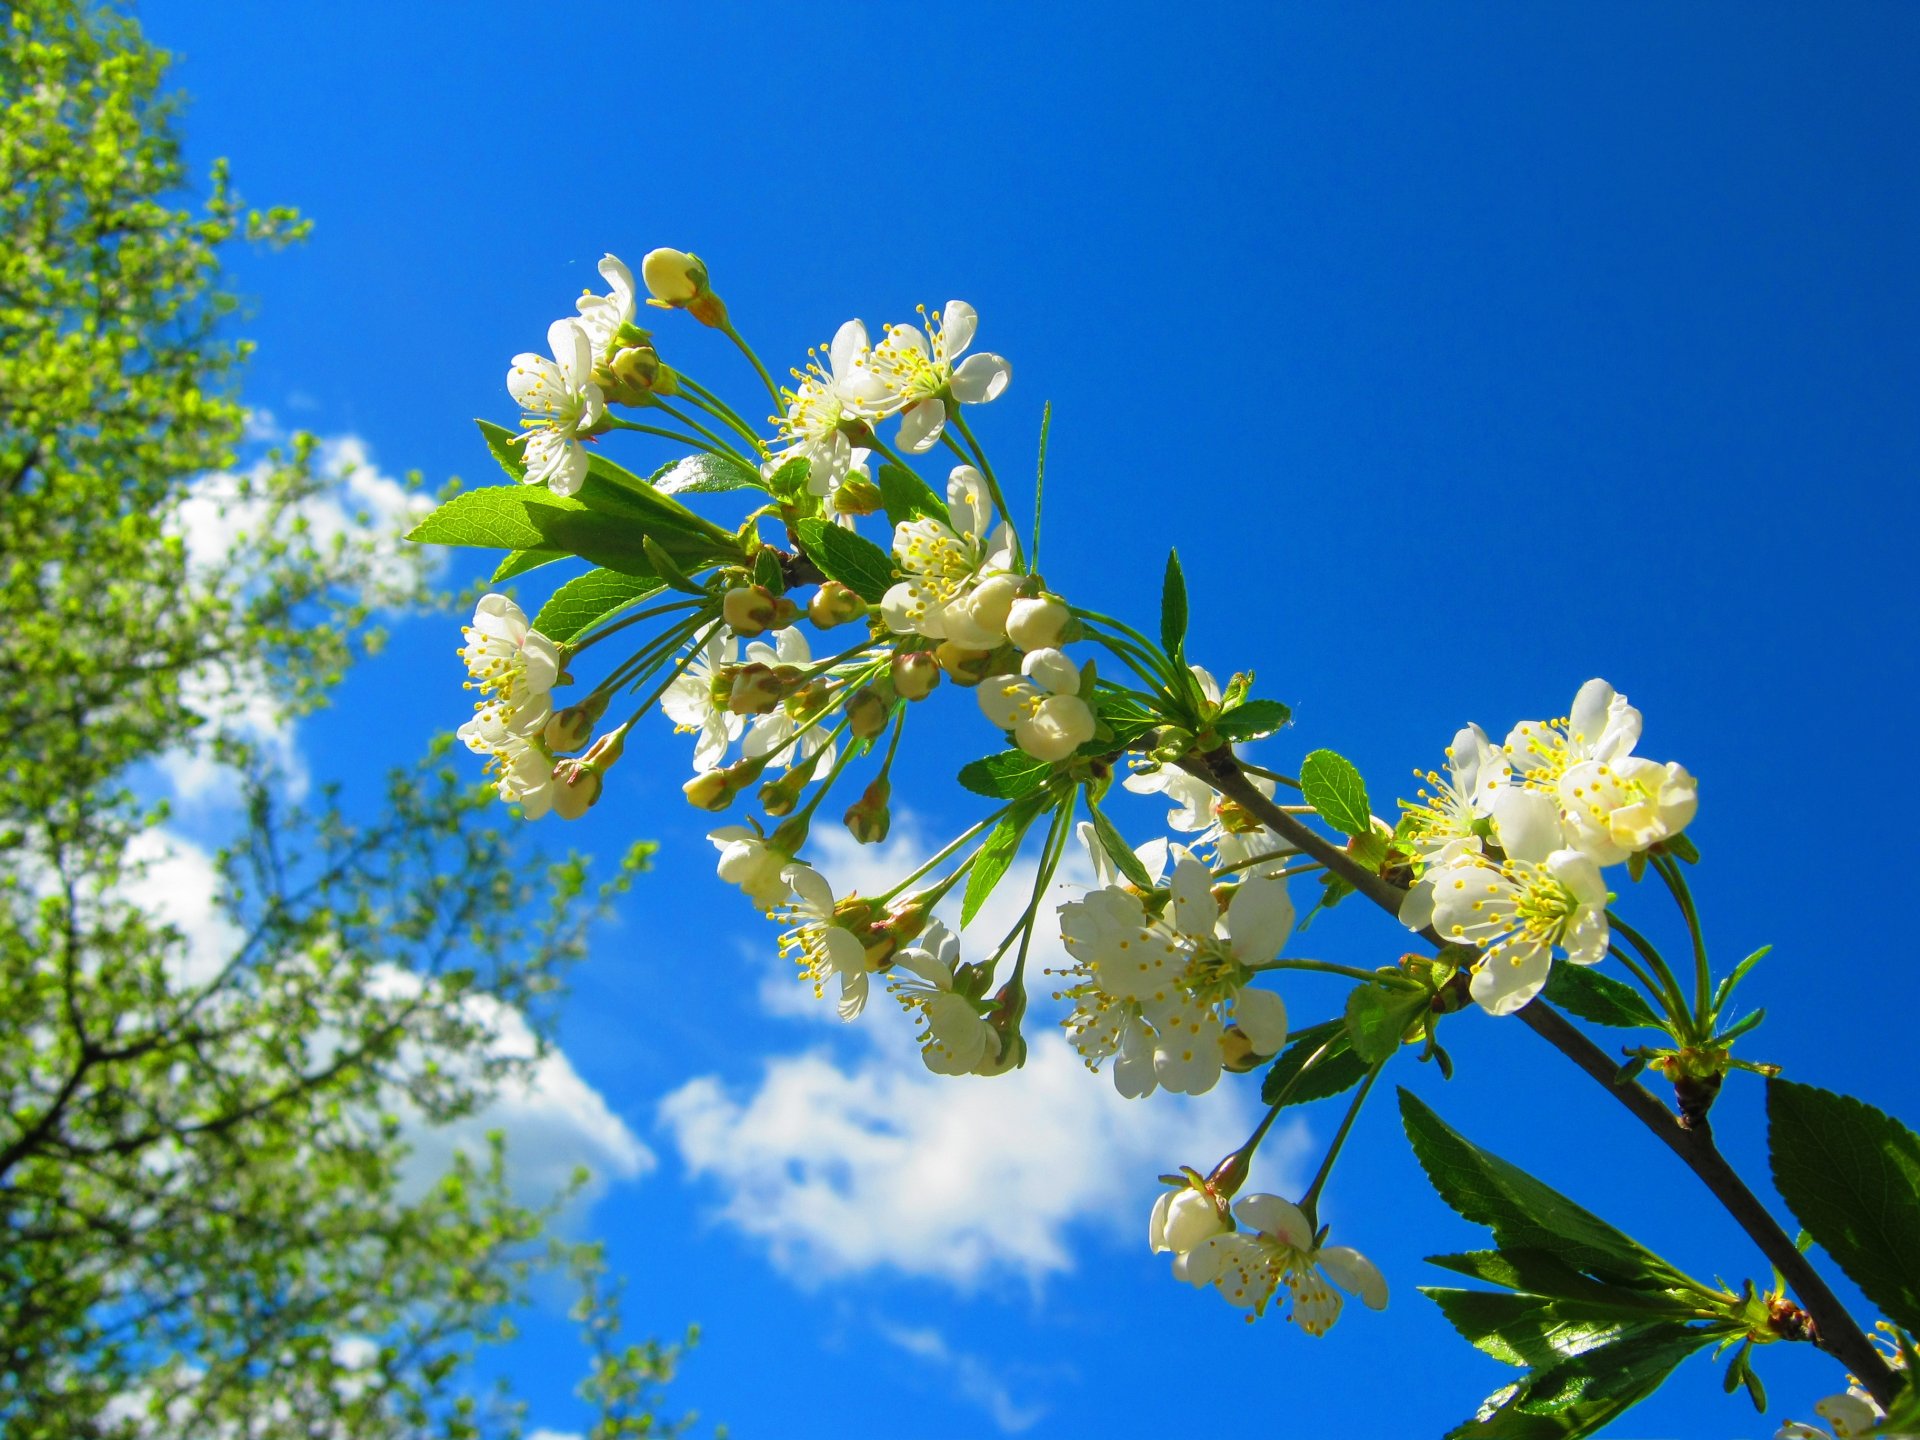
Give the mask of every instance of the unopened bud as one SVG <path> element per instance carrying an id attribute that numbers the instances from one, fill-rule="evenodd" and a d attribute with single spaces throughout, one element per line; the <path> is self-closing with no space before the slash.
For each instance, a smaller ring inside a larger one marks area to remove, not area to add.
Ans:
<path id="1" fill-rule="evenodd" d="M 903 700 L 916 701 L 923 699 L 937 687 L 941 676 L 941 668 L 932 654 L 924 651 L 915 651 L 895 655 L 890 663 L 890 674 L 895 691 Z"/>
<path id="2" fill-rule="evenodd" d="M 1039 597 L 1017 599 L 1012 602 L 1006 621 L 1006 635 L 1022 651 L 1056 648 L 1062 644 L 1072 617 L 1069 608 L 1055 596 L 1044 595 Z"/>
<path id="3" fill-rule="evenodd" d="M 726 307 L 711 290 L 706 266 L 696 256 L 668 248 L 650 251 L 642 261 L 642 277 L 652 297 L 649 303 L 658 307 L 684 309 L 702 323 L 714 328 L 727 328 Z"/>
<path id="4" fill-rule="evenodd" d="M 757 662 L 739 667 L 733 674 L 727 702 L 728 712 L 739 715 L 764 714 L 774 710 L 783 696 L 785 687 L 771 667 Z"/>
<path id="5" fill-rule="evenodd" d="M 796 772 L 789 772 L 778 779 L 762 786 L 759 792 L 759 800 L 766 814 L 773 817 L 783 817 L 792 813 L 797 806 L 808 777 Z"/>
<path id="6" fill-rule="evenodd" d="M 844 813 L 843 822 L 859 844 L 873 844 L 886 840 L 890 825 L 890 784 L 884 775 L 869 784 L 859 799 Z"/>
<path id="7" fill-rule="evenodd" d="M 1253 1044 L 1244 1031 L 1236 1025 L 1226 1027 L 1222 1035 L 1223 1065 L 1231 1073 L 1246 1073 L 1261 1063 L 1261 1057 L 1257 1056 Z"/>
<path id="8" fill-rule="evenodd" d="M 850 515 L 866 515 L 874 513 L 882 508 L 883 498 L 878 486 L 865 476 L 853 475 L 835 489 L 832 496 L 832 507 L 837 514 Z"/>
<path id="9" fill-rule="evenodd" d="M 1219 1162 L 1205 1182 L 1208 1190 L 1223 1199 L 1230 1199 L 1246 1180 L 1250 1169 L 1251 1157 L 1250 1149 L 1240 1149 L 1230 1154 Z"/>
<path id="10" fill-rule="evenodd" d="M 809 619 L 817 628 L 828 629 L 866 617 L 869 609 L 864 599 L 841 582 L 830 580 L 821 585 L 809 602 L 807 609 Z"/>
<path id="11" fill-rule="evenodd" d="M 555 777 L 559 784 L 553 800 L 553 810 L 563 818 L 571 820 L 581 818 L 598 800 L 604 787 L 600 771 L 585 760 L 563 762 L 556 768 Z"/>
<path id="12" fill-rule="evenodd" d="M 607 696 L 599 695 L 591 697 L 579 705 L 567 707 L 550 717 L 543 731 L 543 738 L 549 750 L 559 755 L 581 749 L 591 736 L 593 726 L 607 709 Z"/>
<path id="13" fill-rule="evenodd" d="M 699 774 L 683 784 L 683 792 L 690 804 L 697 808 L 712 812 L 724 811 L 732 801 L 734 793 L 726 775 L 721 770 L 710 770 Z"/>
<path id="14" fill-rule="evenodd" d="M 743 637 L 758 636 L 774 623 L 777 612 L 776 597 L 765 587 L 757 585 L 731 587 L 723 596 L 722 617 L 735 633 Z"/>
<path id="15" fill-rule="evenodd" d="M 955 685 L 966 687 L 978 686 L 994 669 L 994 656 L 992 651 L 967 648 L 950 641 L 943 641 L 933 652 L 936 663 Z"/>
<path id="16" fill-rule="evenodd" d="M 888 722 L 891 706 L 870 686 L 859 691 L 847 701 L 846 712 L 851 732 L 856 738 L 869 739 L 876 737 L 884 731 Z"/>
<path id="17" fill-rule="evenodd" d="M 609 360 L 595 368 L 593 377 L 606 399 L 614 403 L 636 407 L 650 404 L 655 394 L 674 395 L 679 393 L 678 379 L 674 372 L 660 362 L 657 352 L 650 343 L 621 345 Z"/>

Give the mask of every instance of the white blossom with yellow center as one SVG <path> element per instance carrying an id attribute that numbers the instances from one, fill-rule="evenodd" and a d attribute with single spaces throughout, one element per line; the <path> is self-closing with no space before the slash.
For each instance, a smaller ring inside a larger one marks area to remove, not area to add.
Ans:
<path id="1" fill-rule="evenodd" d="M 1011 380 L 1011 367 L 1003 357 L 985 352 L 954 363 L 969 348 L 977 327 L 977 313 L 967 303 L 952 299 L 941 312 L 929 316 L 924 306 L 918 307 L 924 329 L 898 324 L 889 326 L 873 354 L 873 367 L 901 414 L 899 445 L 909 453 L 926 453 L 940 440 L 952 405 L 987 403 L 999 396 Z"/>
<path id="2" fill-rule="evenodd" d="M 591 355 L 596 361 L 607 357 L 621 328 L 633 322 L 636 312 L 636 291 L 630 268 L 609 252 L 599 261 L 598 270 L 610 287 L 610 292 L 602 297 L 587 291 L 575 302 L 579 317 L 577 322 L 587 334 Z"/>
<path id="3" fill-rule="evenodd" d="M 734 740 L 738 738 L 747 724 L 745 717 L 728 711 L 719 681 L 721 670 L 735 662 L 735 641 L 718 622 L 696 641 L 692 659 L 661 695 L 660 708 L 674 723 L 677 731 L 698 734 L 692 763 L 696 773 L 716 769 Z"/>
<path id="4" fill-rule="evenodd" d="M 871 368 L 872 353 L 864 324 L 856 319 L 843 323 L 828 346 L 824 365 L 817 350 L 810 350 L 806 368 L 791 371 L 797 386 L 782 392 L 787 402 L 784 414 L 774 420 L 784 447 L 767 462 L 770 472 L 794 457 L 809 460 L 808 488 L 814 495 L 827 496 L 848 477 L 854 460 L 854 446 L 845 429 L 850 423 L 875 421 L 890 413 L 894 399 Z"/>
<path id="5" fill-rule="evenodd" d="M 593 351 L 587 330 L 577 321 L 562 319 L 549 326 L 548 337 L 553 360 L 528 351 L 515 356 L 506 380 L 510 392 L 524 412 L 520 423 L 523 433 L 513 442 L 523 445 L 526 464 L 524 483 L 545 484 L 557 494 L 572 495 L 582 486 L 590 464 L 582 441 L 607 415 L 601 389 L 592 381 Z"/>
<path id="6" fill-rule="evenodd" d="M 1698 806 L 1697 784 L 1689 772 L 1675 761 L 1665 764 L 1629 755 L 1621 759 L 1584 761 L 1570 767 L 1559 779 L 1556 791 L 1570 842 L 1602 866 L 1616 864 L 1680 833 L 1692 821 Z"/>
<path id="7" fill-rule="evenodd" d="M 951 472 L 946 492 L 951 526 L 929 515 L 900 523 L 894 530 L 891 553 L 905 578 L 888 589 L 881 602 L 881 614 L 893 633 L 915 633 L 937 639 L 951 639 L 970 648 L 991 648 L 1005 638 L 1005 626 L 1018 586 L 1012 574 L 1011 530 L 1003 523 L 997 524 L 983 475 L 972 466 L 960 465 Z"/>
<path id="8" fill-rule="evenodd" d="M 1344 1306 L 1336 1285 L 1359 1297 L 1370 1309 L 1384 1310 L 1388 1299 L 1386 1282 L 1375 1264 L 1349 1246 L 1321 1246 L 1301 1209 L 1274 1194 L 1252 1193 L 1232 1207 L 1237 1220 L 1250 1229 L 1205 1237 L 1186 1254 L 1185 1278 L 1197 1287 L 1211 1286 L 1234 1306 L 1260 1315 L 1283 1283 L 1291 1299 L 1289 1319 L 1315 1337 L 1327 1333 Z"/>
<path id="9" fill-rule="evenodd" d="M 839 977 L 837 1012 L 842 1020 L 851 1021 L 863 1011 L 871 989 L 864 947 L 859 938 L 839 923 L 836 914 L 837 901 L 825 877 L 804 863 L 789 863 L 782 869 L 781 883 L 792 892 L 791 902 L 775 916 L 790 925 L 778 940 L 781 954 L 796 964 L 818 998 L 823 998 L 828 980 Z"/>
<path id="10" fill-rule="evenodd" d="M 1038 649 L 1023 656 L 1020 678 L 993 677 L 983 682 L 976 691 L 981 710 L 996 727 L 1011 733 L 1018 748 L 1037 759 L 1050 762 L 1066 759 L 1095 736 L 1096 726 L 1094 711 L 1080 695 L 1081 670 L 1058 649 Z"/>
<path id="11" fill-rule="evenodd" d="M 919 1037 L 924 1065 L 933 1073 L 954 1075 L 986 1072 L 994 1068 L 1001 1054 L 1001 1038 L 971 1000 L 955 991 L 954 975 L 960 961 L 959 938 L 936 920 L 913 946 L 897 951 L 890 988 L 899 1002 L 925 1024 Z"/>
<path id="12" fill-rule="evenodd" d="M 1501 751 L 1512 769 L 1512 782 L 1552 792 L 1562 775 L 1584 761 L 1610 761 L 1630 754 L 1641 735 L 1642 714 L 1602 679 L 1586 681 L 1576 695 L 1568 716 L 1520 723 L 1508 735 Z"/>
<path id="13" fill-rule="evenodd" d="M 551 714 L 551 690 L 560 673 L 559 651 L 552 641 L 531 627 L 523 610 L 511 598 L 491 592 L 478 600 L 471 624 L 463 627 L 465 641 L 460 653 L 470 675 L 464 687 L 481 692 L 472 718 L 459 729 L 460 738 L 476 753 L 491 753 L 508 736 L 526 738 L 542 730 Z"/>

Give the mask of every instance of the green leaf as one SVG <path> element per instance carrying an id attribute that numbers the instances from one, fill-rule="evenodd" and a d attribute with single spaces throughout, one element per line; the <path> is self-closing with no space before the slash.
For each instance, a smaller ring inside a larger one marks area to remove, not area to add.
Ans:
<path id="1" fill-rule="evenodd" d="M 1677 1365 L 1713 1338 L 1712 1331 L 1669 1322 L 1627 1334 L 1611 1343 L 1581 1352 L 1532 1377 L 1514 1406 L 1531 1414 L 1558 1415 L 1575 1406 L 1595 1406 L 1624 1400 L 1629 1406 L 1656 1390 Z M 1569 1433 L 1592 1434 L 1594 1427 Z M 1607 1419 L 1621 1412 L 1613 1410 Z"/>
<path id="2" fill-rule="evenodd" d="M 1713 1000 L 1713 1005 L 1716 1012 L 1723 1007 L 1739 985 L 1753 968 L 1770 953 L 1772 946 L 1766 944 L 1740 961 L 1717 988 Z"/>
<path id="3" fill-rule="evenodd" d="M 407 534 L 407 540 L 421 543 L 523 550 L 544 548 L 547 540 L 548 513 L 566 510 L 585 511 L 584 505 L 537 490 L 498 486 L 457 494 L 427 516 Z"/>
<path id="4" fill-rule="evenodd" d="M 1155 885 L 1153 879 L 1123 837 L 1096 805 L 1089 790 L 1086 796 L 1086 806 L 1094 827 L 1097 839 L 1113 865 L 1131 884 L 1143 890 L 1152 889 Z"/>
<path id="5" fill-rule="evenodd" d="M 698 452 L 663 466 L 650 477 L 649 482 L 656 491 L 665 495 L 723 492 L 747 488 L 766 489 L 758 472 L 730 457 Z"/>
<path id="6" fill-rule="evenodd" d="M 1773 1181 L 1799 1221 L 1886 1318 L 1911 1332 L 1920 1332 L 1920 1137 L 1891 1116 L 1854 1098 L 1786 1080 L 1772 1079 L 1766 1085 Z"/>
<path id="7" fill-rule="evenodd" d="M 539 611 L 532 627 L 559 643 L 569 642 L 641 600 L 659 592 L 663 587 L 658 577 L 633 575 L 598 568 L 563 584 Z"/>
<path id="8" fill-rule="evenodd" d="M 1490 1228 L 1503 1249 L 1547 1249 L 1582 1270 L 1606 1280 L 1650 1289 L 1687 1283 L 1670 1265 L 1629 1237 L 1522 1170 L 1465 1140 L 1408 1090 L 1399 1091 L 1402 1120 L 1419 1161 L 1440 1196 L 1463 1217 Z"/>
<path id="9" fill-rule="evenodd" d="M 1188 599 L 1184 576 L 1176 550 L 1170 550 L 1163 580 L 1161 623 L 1162 648 L 1178 667 L 1182 662 L 1183 647 L 1188 625 Z"/>
<path id="10" fill-rule="evenodd" d="M 1590 967 L 1558 962 L 1553 967 L 1542 998 L 1592 1023 L 1620 1028 L 1665 1029 L 1661 1021 L 1637 990 Z"/>
<path id="11" fill-rule="evenodd" d="M 752 570 L 753 581 L 775 595 L 783 594 L 786 587 L 784 574 L 780 565 L 779 554 L 772 546 L 761 548 L 754 559 Z"/>
<path id="12" fill-rule="evenodd" d="M 794 456 L 777 467 L 767 481 L 767 488 L 776 495 L 790 498 L 796 497 L 806 489 L 811 467 L 811 461 L 803 456 Z"/>
<path id="13" fill-rule="evenodd" d="M 1429 997 L 1424 991 L 1389 987 L 1369 983 L 1357 986 L 1349 995 L 1345 1008 L 1344 1020 L 1354 1055 L 1368 1066 L 1381 1064 L 1399 1051 L 1406 1029 L 1415 1016 L 1429 1008 Z"/>
<path id="14" fill-rule="evenodd" d="M 1037 760 L 1018 749 L 1011 749 L 969 763 L 959 771 L 958 780 L 963 787 L 974 793 L 997 799 L 1016 799 L 1039 788 L 1051 775 L 1053 767 L 1049 762 Z"/>
<path id="15" fill-rule="evenodd" d="M 1214 720 L 1212 728 L 1224 739 L 1235 742 L 1252 740 L 1274 733 L 1289 723 L 1291 716 L 1290 708 L 1281 702 L 1268 699 L 1256 699 L 1247 701 L 1224 712 Z"/>
<path id="16" fill-rule="evenodd" d="M 1038 810 L 1038 806 L 1030 803 L 1016 803 L 990 833 L 970 868 L 962 905 L 961 922 L 963 926 L 971 922 L 1012 864 L 1024 834 Z"/>
<path id="17" fill-rule="evenodd" d="M 1487 1250 L 1427 1257 L 1430 1264 L 1518 1292 L 1566 1302 L 1564 1313 L 1588 1317 L 1611 1316 L 1626 1320 L 1660 1318 L 1691 1319 L 1696 1312 L 1697 1298 L 1689 1291 L 1632 1289 L 1596 1280 L 1579 1272 L 1553 1253 L 1536 1250 Z"/>
<path id="18" fill-rule="evenodd" d="M 570 552 L 556 549 L 528 549 L 512 551 L 503 558 L 490 578 L 490 583 L 498 584 L 508 579 L 556 561 L 571 558 Z"/>
<path id="19" fill-rule="evenodd" d="M 889 462 L 882 466 L 876 479 L 888 521 L 894 526 L 919 517 L 931 517 L 951 527 L 951 516 L 947 504 L 924 480 L 905 466 Z"/>
<path id="20" fill-rule="evenodd" d="M 1370 808 L 1364 783 L 1357 769 L 1343 757 L 1330 750 L 1321 749 L 1309 753 L 1302 762 L 1300 777 L 1304 797 L 1328 824 L 1350 836 L 1371 834 Z"/>
<path id="21" fill-rule="evenodd" d="M 818 518 L 801 520 L 797 528 L 801 542 L 808 555 L 823 573 L 847 586 L 871 604 L 879 603 L 893 583 L 895 573 L 891 556 L 855 532 Z"/>
<path id="22" fill-rule="evenodd" d="M 1261 1103 L 1271 1105 L 1280 1104 L 1284 1093 L 1286 1105 L 1303 1104 L 1337 1095 L 1359 1083 L 1372 1068 L 1352 1052 L 1350 1037 L 1342 1020 L 1332 1020 L 1295 1032 L 1285 1050 L 1274 1060 L 1262 1082 Z M 1306 1065 L 1324 1045 L 1327 1051 L 1308 1070 Z"/>
<path id="23" fill-rule="evenodd" d="M 1662 842 L 1662 849 L 1685 863 L 1694 864 L 1699 862 L 1700 854 L 1692 839 L 1683 833 L 1671 836 Z"/>

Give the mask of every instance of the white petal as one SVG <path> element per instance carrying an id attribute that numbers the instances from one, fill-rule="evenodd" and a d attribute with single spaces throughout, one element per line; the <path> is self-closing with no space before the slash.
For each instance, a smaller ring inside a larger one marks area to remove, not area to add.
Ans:
<path id="1" fill-rule="evenodd" d="M 1370 1308 L 1377 1311 L 1386 1308 L 1388 1298 L 1386 1282 L 1378 1268 L 1358 1251 L 1346 1246 L 1331 1246 L 1320 1249 L 1317 1254 L 1318 1262 L 1336 1284 L 1359 1297 Z"/>
<path id="2" fill-rule="evenodd" d="M 902 411 L 898 437 L 900 448 L 908 453 L 919 454 L 929 451 L 939 440 L 944 428 L 946 413 L 944 402 L 937 398 L 926 398 Z"/>
<path id="3" fill-rule="evenodd" d="M 1234 1207 L 1235 1214 L 1244 1225 L 1274 1237 L 1295 1249 L 1310 1250 L 1314 1232 L 1302 1211 L 1293 1203 L 1275 1195 L 1256 1192 L 1243 1197 Z"/>
<path id="4" fill-rule="evenodd" d="M 977 313 L 969 303 L 958 300 L 949 300 L 942 313 L 941 320 L 946 358 L 950 361 L 966 351 L 973 339 L 977 328 Z"/>
<path id="5" fill-rule="evenodd" d="M 838 379 L 844 379 L 850 375 L 859 359 L 869 347 L 868 334 L 863 323 L 856 318 L 844 323 L 837 331 L 829 348 L 830 372 Z"/>
<path id="6" fill-rule="evenodd" d="M 1510 858 L 1540 862 L 1565 844 L 1558 803 L 1552 795 L 1544 791 L 1512 785 L 1503 789 L 1493 800 L 1493 818 L 1496 835 Z"/>
<path id="7" fill-rule="evenodd" d="M 954 398 L 961 404 L 974 405 L 986 403 L 996 398 L 1007 388 L 1011 378 L 1011 365 L 1000 356 L 988 352 L 967 357 L 955 370 L 950 384 Z"/>
<path id="8" fill-rule="evenodd" d="M 1295 912 L 1284 880 L 1272 877 L 1249 879 L 1241 884 L 1229 904 L 1226 922 L 1232 953 L 1244 963 L 1261 962 L 1273 958 L 1285 944 L 1294 924 Z"/>
<path id="9" fill-rule="evenodd" d="M 1174 927 L 1183 935 L 1194 938 L 1209 938 L 1215 935 L 1220 919 L 1219 908 L 1212 894 L 1212 875 L 1206 866 L 1188 854 L 1182 854 L 1174 867 L 1170 883 Z"/>
<path id="10" fill-rule="evenodd" d="M 1249 986 L 1240 991 L 1233 1001 L 1233 1020 L 1246 1035 L 1257 1055 L 1276 1055 L 1285 1044 L 1289 1030 L 1287 1009 L 1284 1000 L 1275 992 Z"/>

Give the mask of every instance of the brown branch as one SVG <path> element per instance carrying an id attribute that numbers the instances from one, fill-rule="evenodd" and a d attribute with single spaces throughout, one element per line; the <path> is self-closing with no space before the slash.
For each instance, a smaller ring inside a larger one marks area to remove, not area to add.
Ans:
<path id="1" fill-rule="evenodd" d="M 1890 1406 L 1901 1388 L 1895 1375 L 1838 1298 L 1716 1146 L 1704 1116 L 1688 1128 L 1638 1081 L 1617 1082 L 1619 1065 L 1557 1011 L 1538 998 L 1516 1012 L 1521 1020 L 1602 1086 L 1694 1172 L 1784 1278 L 1813 1318 L 1817 1344 L 1842 1363 L 1883 1407 Z M 1217 790 L 1397 919 L 1404 890 L 1355 861 L 1343 850 L 1279 807 L 1248 780 L 1228 747 L 1179 761 L 1179 767 Z M 1436 946 L 1443 943 L 1430 927 L 1421 934 Z"/>

